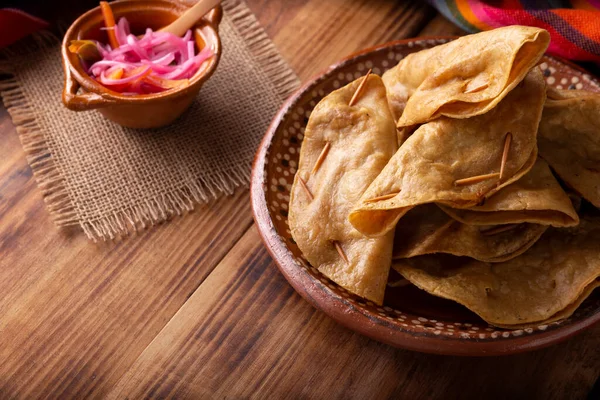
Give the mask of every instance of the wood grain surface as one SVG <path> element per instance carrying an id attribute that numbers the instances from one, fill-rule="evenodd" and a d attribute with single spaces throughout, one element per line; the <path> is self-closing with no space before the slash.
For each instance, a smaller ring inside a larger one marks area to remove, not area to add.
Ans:
<path id="1" fill-rule="evenodd" d="M 247 191 L 241 191 L 138 235 L 113 243 L 93 244 L 75 229 L 59 231 L 51 221 L 27 164 L 15 130 L 4 108 L 0 108 L 0 291 L 0 398 L 146 398 L 390 398 L 463 398 L 480 397 L 585 398 L 599 392 L 592 389 L 600 374 L 600 326 L 552 348 L 516 356 L 481 359 L 431 356 L 391 348 L 343 328 L 300 298 L 280 275 L 263 246 L 252 223 Z M 249 6 L 302 81 L 356 50 L 391 40 L 424 35 L 454 35 L 463 33 L 421 1 L 359 0 L 249 0 Z"/>
<path id="2" fill-rule="evenodd" d="M 301 299 L 278 273 L 253 226 L 243 237 L 138 359 L 117 385 L 108 398 L 183 397 L 284 398 L 291 393 L 301 397 L 357 399 L 378 398 L 476 398 L 483 395 L 493 398 L 562 398 L 567 391 L 575 398 L 584 398 L 598 374 L 600 337 L 597 329 L 588 331 L 577 339 L 535 353 L 497 358 L 467 358 L 427 355 L 391 348 L 345 329 Z"/>

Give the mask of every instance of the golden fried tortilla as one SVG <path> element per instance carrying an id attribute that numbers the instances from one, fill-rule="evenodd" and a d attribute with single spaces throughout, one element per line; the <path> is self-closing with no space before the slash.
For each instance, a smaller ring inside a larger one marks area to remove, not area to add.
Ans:
<path id="1" fill-rule="evenodd" d="M 524 175 L 532 168 L 537 158 L 536 136 L 545 96 L 545 84 L 541 72 L 536 68 L 529 73 L 523 82 L 492 110 L 485 114 L 467 119 L 455 119 L 444 117 L 420 126 L 404 143 L 357 203 L 349 218 L 354 227 L 368 236 L 380 236 L 392 230 L 397 222 L 408 210 L 416 205 L 435 202 L 456 208 L 472 207 Z M 477 182 L 458 184 L 466 178 L 499 173 L 506 139 L 508 132 L 512 138 L 502 181 L 496 176 Z"/>
<path id="2" fill-rule="evenodd" d="M 465 209 L 454 209 L 440 204 L 441 209 L 456 220 L 470 225 L 512 224 L 525 222 L 560 227 L 576 226 L 579 222 L 579 218 L 571 200 L 559 184 L 545 161 L 538 158 L 533 168 L 524 176 L 517 181 L 507 186 L 486 200 L 484 204 Z"/>
<path id="3" fill-rule="evenodd" d="M 544 107 L 538 135 L 538 143 L 540 156 L 546 160 L 551 167 L 564 182 L 595 206 L 600 208 L 600 94 L 591 92 L 576 90 L 552 90 L 548 92 L 549 97 Z"/>
<path id="4" fill-rule="evenodd" d="M 526 75 L 539 61 L 549 44 L 550 37 L 548 32 L 540 28 L 521 26 L 510 26 L 461 37 L 448 43 L 409 55 L 382 76 L 388 92 L 388 98 L 392 112 L 400 127 L 425 123 L 441 116 L 456 118 L 466 118 L 486 113 L 498 104 Z"/>
<path id="5" fill-rule="evenodd" d="M 293 238 L 308 261 L 326 276 L 348 290 L 377 304 L 382 304 L 391 261 L 393 231 L 381 237 L 373 239 L 365 237 L 353 228 L 348 221 L 348 213 L 368 186 L 382 170 L 397 149 L 396 129 L 386 99 L 385 88 L 379 76 L 370 75 L 355 105 L 348 105 L 360 82 L 357 80 L 325 97 L 314 109 L 309 119 L 301 149 L 298 171 L 292 188 L 289 207 L 289 224 Z M 329 148 L 322 163 L 315 173 L 311 172 L 327 143 Z M 347 263 L 336 249 L 336 243 L 347 258 Z M 305 190 L 300 179 L 304 180 L 314 199 Z"/>
<path id="6" fill-rule="evenodd" d="M 473 226 L 464 224 L 451 218 L 433 203 L 415 207 L 406 214 L 396 228 L 393 255 L 393 259 L 409 258 L 427 254 L 442 253 L 451 254 L 457 256 L 467 256 L 481 261 L 492 262 L 498 262 L 508 260 L 521 254 L 531 247 L 548 227 L 536 224 L 520 224 L 512 226 Z"/>
<path id="7" fill-rule="evenodd" d="M 600 258 L 597 253 L 600 240 L 600 219 L 583 218 L 579 227 L 566 229 L 550 228 L 535 245 L 519 257 L 500 263 L 491 264 L 464 258 L 443 257 L 430 255 L 395 261 L 393 267 L 408 280 L 420 288 L 434 295 L 455 301 L 469 308 L 490 324 L 503 327 L 518 327 L 536 323 L 544 323 L 569 316 L 598 283 L 600 272 Z"/>
<path id="8" fill-rule="evenodd" d="M 569 318 L 590 295 L 596 289 L 600 286 L 600 277 L 587 286 L 579 297 L 572 303 L 549 318 L 542 321 L 538 321 L 534 323 L 516 324 L 511 325 L 495 324 L 495 326 L 508 329 L 522 329 L 536 327 L 543 324 L 548 324 Z"/>

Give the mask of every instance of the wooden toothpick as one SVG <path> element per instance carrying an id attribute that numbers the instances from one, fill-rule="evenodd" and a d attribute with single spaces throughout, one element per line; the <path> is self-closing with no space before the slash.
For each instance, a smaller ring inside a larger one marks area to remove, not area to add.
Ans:
<path id="1" fill-rule="evenodd" d="M 406 279 L 400 279 L 400 280 L 393 282 L 388 282 L 387 285 L 389 287 L 396 288 L 400 287 L 404 287 L 410 285 L 410 282 Z"/>
<path id="2" fill-rule="evenodd" d="M 519 224 L 508 224 L 506 225 L 500 225 L 487 230 L 481 231 L 481 234 L 485 236 L 489 236 L 508 231 L 513 229 L 517 227 Z"/>
<path id="3" fill-rule="evenodd" d="M 336 249 L 340 256 L 344 261 L 345 263 L 349 263 L 349 261 L 343 249 L 338 241 L 333 241 L 333 243 Z"/>
<path id="4" fill-rule="evenodd" d="M 372 69 L 369 69 L 367 73 L 363 78 L 355 92 L 352 97 L 349 103 L 349 106 L 353 106 L 358 99 L 368 78 L 371 73 Z"/>
<path id="5" fill-rule="evenodd" d="M 490 85 L 487 83 L 483 83 L 478 86 L 468 89 L 463 93 L 467 94 L 472 93 L 481 90 L 485 89 Z"/>
<path id="6" fill-rule="evenodd" d="M 300 177 L 298 177 L 298 179 L 302 187 L 311 201 L 314 200 L 314 197 L 307 185 L 305 181 Z"/>
<path id="7" fill-rule="evenodd" d="M 508 132 L 505 137 L 504 149 L 503 152 L 500 169 L 499 180 L 500 181 L 502 181 L 507 160 L 512 140 L 512 133 Z"/>
<path id="8" fill-rule="evenodd" d="M 311 175 L 315 174 L 320 167 L 324 160 L 327 155 L 330 148 L 330 142 L 327 142 L 323 149 L 322 150 L 311 172 Z"/>
<path id="9" fill-rule="evenodd" d="M 385 200 L 390 199 L 398 195 L 401 192 L 394 192 L 396 193 L 392 193 L 376 197 L 367 199 L 362 202 L 364 203 L 369 203 L 381 201 Z"/>
<path id="10" fill-rule="evenodd" d="M 495 178 L 498 178 L 500 174 L 498 173 L 492 173 L 490 174 L 480 175 L 462 179 L 456 180 L 454 183 L 455 186 L 460 186 L 477 183 L 487 180 Z"/>

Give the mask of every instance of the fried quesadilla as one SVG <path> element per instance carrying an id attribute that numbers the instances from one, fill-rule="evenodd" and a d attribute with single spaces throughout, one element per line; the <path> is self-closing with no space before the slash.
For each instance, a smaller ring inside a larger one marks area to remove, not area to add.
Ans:
<path id="1" fill-rule="evenodd" d="M 583 219 L 579 227 L 567 229 L 550 228 L 534 246 L 518 257 L 504 262 L 491 264 L 470 259 L 434 256 L 425 256 L 395 261 L 393 267 L 408 280 L 420 288 L 434 295 L 456 301 L 473 311 L 490 324 L 505 327 L 516 327 L 534 323 L 538 324 L 550 322 L 560 313 L 561 318 L 567 317 L 565 311 L 572 313 L 583 300 L 582 296 L 590 294 L 600 275 L 600 258 L 597 253 L 600 240 L 600 219 Z"/>
<path id="2" fill-rule="evenodd" d="M 532 168 L 537 158 L 536 136 L 545 96 L 545 85 L 541 72 L 534 68 L 522 83 L 492 110 L 483 115 L 467 119 L 454 119 L 443 117 L 419 127 L 405 142 L 369 187 L 351 213 L 349 219 L 353 226 L 367 236 L 380 236 L 392 230 L 400 218 L 410 209 L 416 205 L 435 202 L 456 208 L 466 208 L 474 206 L 524 175 Z M 510 146 L 505 146 L 510 138 Z"/>
<path id="3" fill-rule="evenodd" d="M 464 36 L 448 43 L 415 53 L 409 55 L 382 76 L 388 91 L 389 103 L 399 127 L 421 124 L 442 116 L 454 118 L 467 118 L 486 113 L 497 105 L 526 75 L 539 61 L 549 44 L 550 37 L 548 32 L 540 28 L 521 26 L 509 26 L 485 32 Z"/>
<path id="4" fill-rule="evenodd" d="M 381 305 L 391 262 L 393 231 L 379 238 L 367 238 L 354 229 L 348 221 L 348 214 L 363 192 L 384 167 L 396 150 L 397 144 L 394 122 L 387 104 L 385 89 L 380 77 L 372 75 L 367 79 L 355 106 L 348 105 L 361 82 L 357 80 L 325 97 L 313 110 L 308 123 L 300 155 L 299 165 L 292 188 L 289 209 L 289 224 L 292 235 L 307 260 L 325 275 L 349 291 Z"/>
<path id="5" fill-rule="evenodd" d="M 434 204 L 426 204 L 414 208 L 406 214 L 396 228 L 393 255 L 393 259 L 408 258 L 427 254 L 444 253 L 459 256 L 467 256 L 477 260 L 489 262 L 498 262 L 508 260 L 521 254 L 531 247 L 548 227 L 536 224 L 526 224 L 479 226 L 467 225 L 455 220 L 450 217 Z"/>
<path id="6" fill-rule="evenodd" d="M 565 183 L 594 205 L 600 208 L 600 97 L 598 93 L 576 90 L 553 90 L 548 92 L 549 97 L 544 107 L 539 129 L 538 142 L 540 156 L 546 160 L 551 167 Z"/>

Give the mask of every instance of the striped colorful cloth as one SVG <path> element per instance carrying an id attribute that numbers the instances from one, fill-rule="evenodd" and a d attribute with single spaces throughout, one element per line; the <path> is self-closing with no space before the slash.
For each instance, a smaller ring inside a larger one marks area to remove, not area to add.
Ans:
<path id="1" fill-rule="evenodd" d="M 548 52 L 574 61 L 590 61 L 600 64 L 600 0 L 495 0 L 486 1 L 474 0 L 429 0 L 443 15 L 463 29 L 470 32 L 476 32 L 509 25 L 524 25 L 540 27 L 549 31 L 552 39 Z"/>

